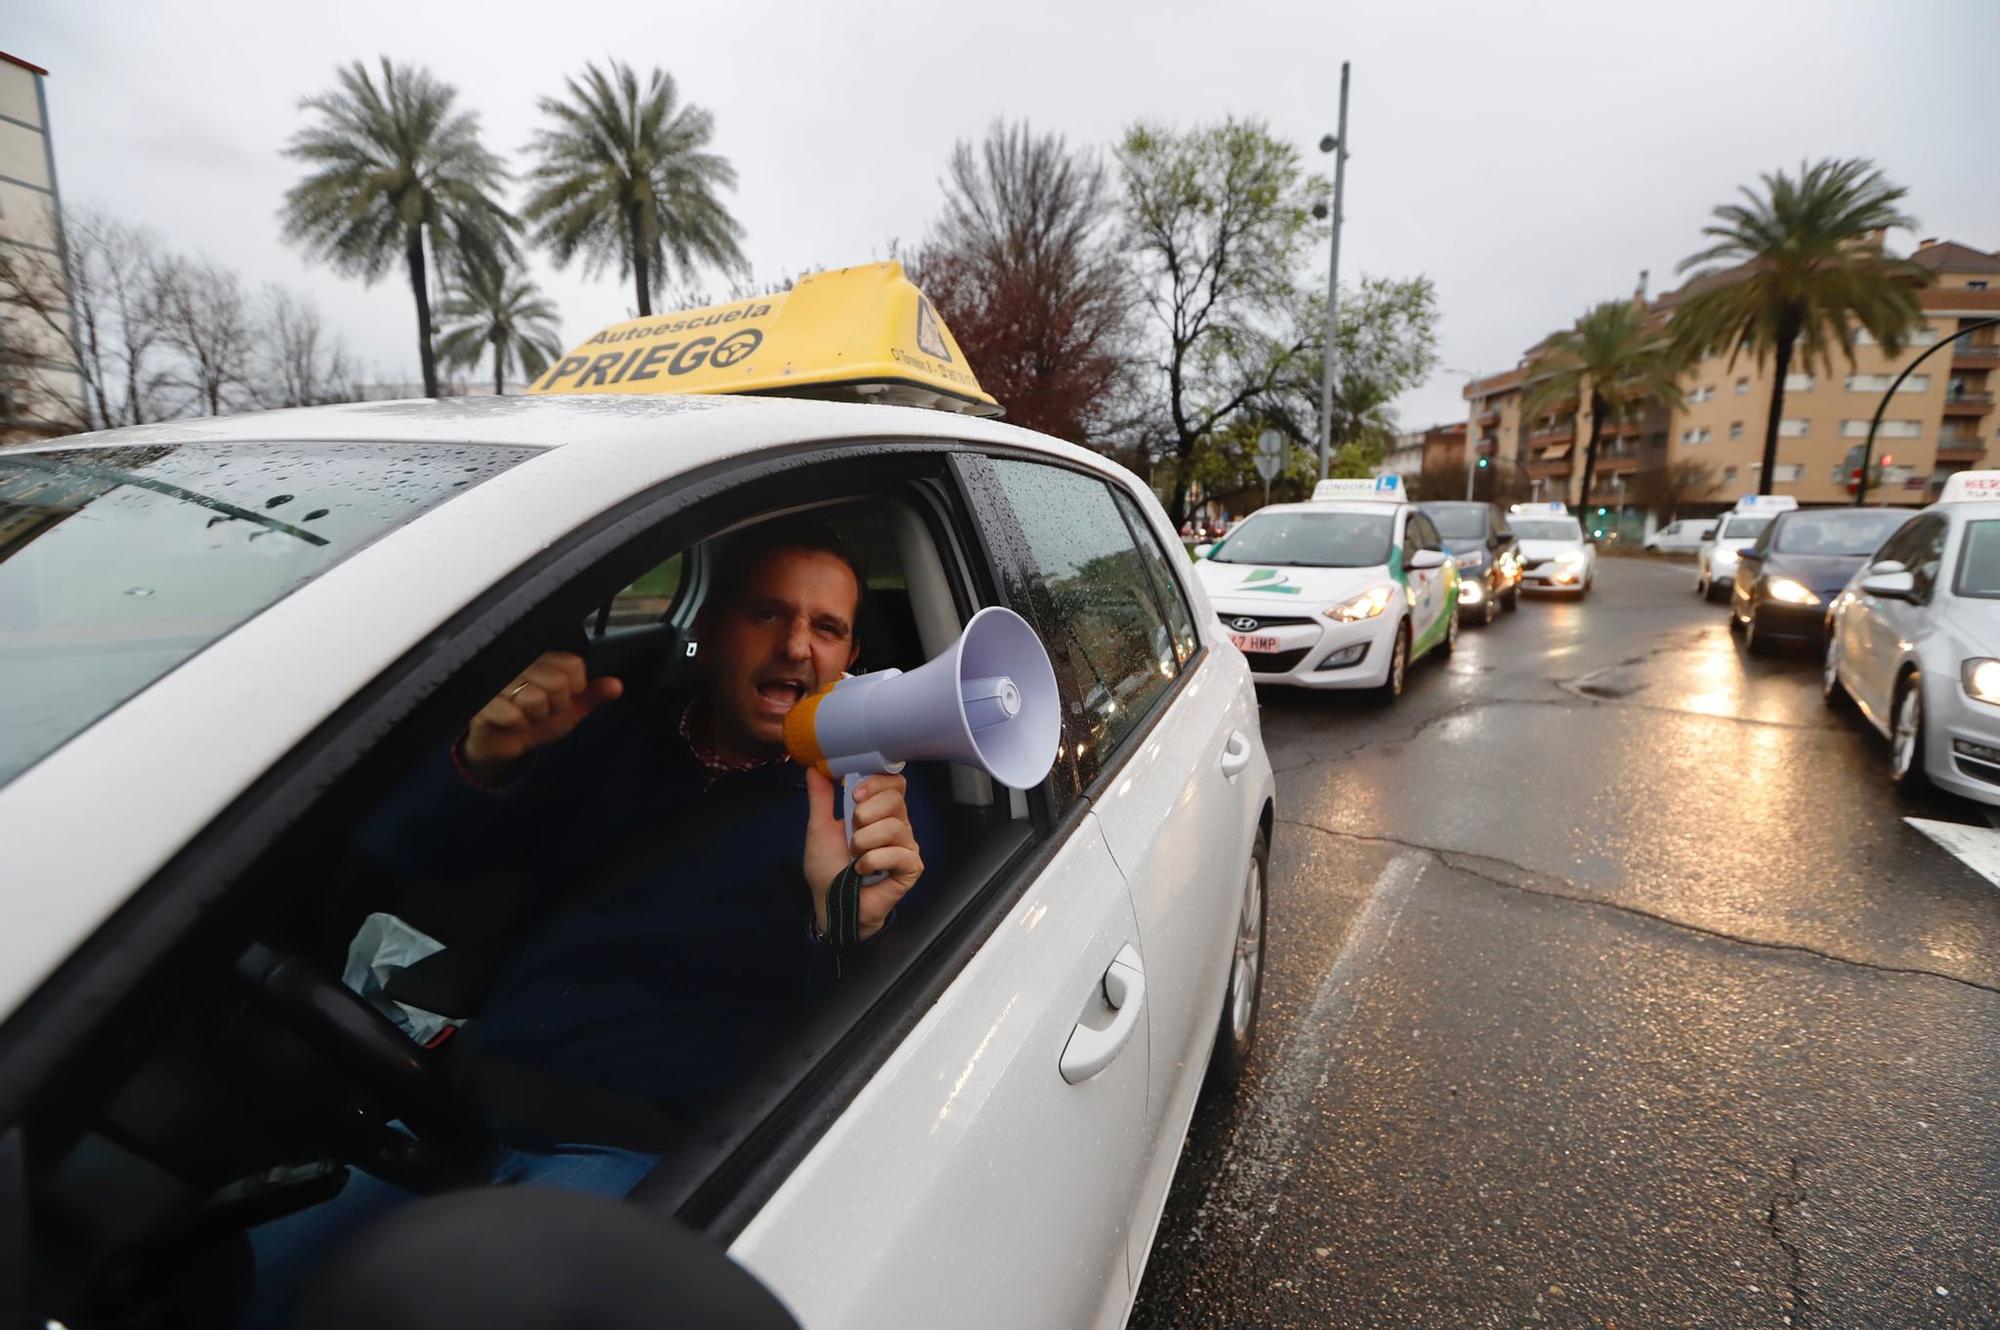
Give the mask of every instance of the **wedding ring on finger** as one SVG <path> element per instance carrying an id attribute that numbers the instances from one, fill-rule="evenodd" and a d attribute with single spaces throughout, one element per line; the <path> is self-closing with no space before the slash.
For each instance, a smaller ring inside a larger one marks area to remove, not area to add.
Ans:
<path id="1" fill-rule="evenodd" d="M 531 685 L 532 681 L 524 679 L 516 684 L 505 693 L 506 700 L 512 701 L 516 700 L 521 691 Z"/>

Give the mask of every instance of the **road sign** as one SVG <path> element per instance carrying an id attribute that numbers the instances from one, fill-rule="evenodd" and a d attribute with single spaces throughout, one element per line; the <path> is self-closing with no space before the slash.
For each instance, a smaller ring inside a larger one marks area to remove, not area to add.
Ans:
<path id="1" fill-rule="evenodd" d="M 1285 448 L 1285 438 L 1276 430 L 1265 430 L 1258 437 L 1254 466 L 1259 475 L 1267 484 L 1276 478 L 1283 468 Z"/>

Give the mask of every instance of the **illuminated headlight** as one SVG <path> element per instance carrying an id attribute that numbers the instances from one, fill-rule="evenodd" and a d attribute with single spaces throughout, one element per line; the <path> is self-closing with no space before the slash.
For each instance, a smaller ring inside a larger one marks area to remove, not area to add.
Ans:
<path id="1" fill-rule="evenodd" d="M 1479 581 L 1460 581 L 1459 586 L 1460 599 L 1463 603 L 1476 605 L 1482 601 L 1483 587 Z"/>
<path id="2" fill-rule="evenodd" d="M 1965 691 L 1969 696 L 1986 703 L 2000 705 L 2000 660 L 1989 658 L 1973 658 L 1963 661 L 1961 668 L 1961 680 Z"/>
<path id="3" fill-rule="evenodd" d="M 1718 566 L 1737 562 L 1738 554 L 1736 550 L 1724 547 L 1718 547 L 1711 553 L 1711 563 Z"/>
<path id="4" fill-rule="evenodd" d="M 1383 584 L 1371 588 L 1356 596 L 1322 611 L 1324 617 L 1342 622 L 1355 622 L 1377 617 L 1385 610 L 1393 594 L 1393 585 Z"/>
<path id="5" fill-rule="evenodd" d="M 1789 577 L 1779 576 L 1768 579 L 1765 592 L 1774 599 L 1787 604 L 1806 606 L 1820 604 L 1821 597 L 1803 584 Z"/>

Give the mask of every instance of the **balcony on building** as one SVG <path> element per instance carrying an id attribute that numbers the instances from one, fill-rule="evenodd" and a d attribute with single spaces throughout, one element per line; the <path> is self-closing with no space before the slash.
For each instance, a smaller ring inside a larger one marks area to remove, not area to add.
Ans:
<path id="1" fill-rule="evenodd" d="M 1978 369 L 1989 369 L 2000 365 L 2000 343 L 1975 341 L 1967 339 L 1953 343 L 1952 362 L 1954 367 Z"/>
<path id="2" fill-rule="evenodd" d="M 1574 442 L 1576 432 L 1575 422 L 1571 420 L 1553 425 L 1537 427 L 1530 430 L 1528 436 L 1531 445 L 1540 446 Z"/>
<path id="3" fill-rule="evenodd" d="M 1991 410 L 1994 404 L 1994 394 L 1988 391 L 1952 391 L 1947 393 L 1943 408 L 1945 415 L 1954 417 L 1981 416 Z"/>
<path id="4" fill-rule="evenodd" d="M 1484 430 L 1496 427 L 1500 421 L 1500 413 L 1496 410 L 1489 409 L 1478 414 L 1476 418 L 1477 425 Z"/>

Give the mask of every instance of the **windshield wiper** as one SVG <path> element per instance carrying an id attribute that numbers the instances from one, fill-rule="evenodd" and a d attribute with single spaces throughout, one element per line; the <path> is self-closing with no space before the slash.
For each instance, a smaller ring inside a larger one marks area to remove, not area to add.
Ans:
<path id="1" fill-rule="evenodd" d="M 18 455 L 0 459 L 7 464 L 17 465 L 55 475 L 70 473 L 86 478 L 145 489 L 242 520 L 246 520 L 317 546 L 329 546 L 329 539 L 290 524 L 166 482 L 112 468 L 105 468 L 66 462 L 61 464 L 46 462 L 32 455 Z"/>

